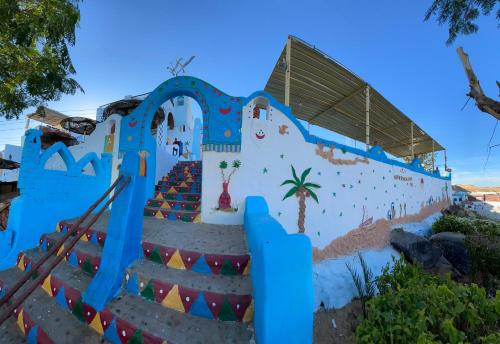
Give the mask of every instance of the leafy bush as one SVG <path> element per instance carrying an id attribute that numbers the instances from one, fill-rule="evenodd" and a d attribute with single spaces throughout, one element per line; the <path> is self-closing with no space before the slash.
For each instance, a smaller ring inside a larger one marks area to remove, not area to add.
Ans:
<path id="1" fill-rule="evenodd" d="M 366 302 L 375 295 L 375 280 L 373 276 L 373 273 L 366 263 L 361 253 L 358 253 L 358 257 L 362 270 L 363 279 L 361 276 L 356 270 L 352 264 L 346 263 L 346 266 L 350 273 L 356 288 L 362 305 L 362 309 L 364 318 L 367 316 L 366 309 Z"/>
<path id="2" fill-rule="evenodd" d="M 476 233 L 480 233 L 497 236 L 500 236 L 500 223 L 493 221 L 480 219 L 476 219 L 472 220 L 467 218 L 455 216 L 456 215 L 444 215 L 433 224 L 432 229 L 434 233 L 447 232 L 458 232 L 467 235 Z"/>
<path id="3" fill-rule="evenodd" d="M 433 233 L 448 232 L 459 232 L 465 234 L 469 234 L 475 232 L 471 222 L 465 218 L 459 217 L 452 215 L 444 215 L 436 221 L 434 223 L 432 226 Z"/>
<path id="4" fill-rule="evenodd" d="M 486 234 L 473 234 L 466 237 L 466 245 L 470 253 L 472 264 L 472 273 L 476 281 L 477 281 L 488 290 L 494 289 L 500 286 L 498 279 L 500 276 L 500 236 L 494 236 Z"/>
<path id="5" fill-rule="evenodd" d="M 464 285 L 452 281 L 450 277 L 434 276 L 426 274 L 418 266 L 406 263 L 403 258 L 394 261 L 394 268 L 385 267 L 377 281 L 377 286 L 381 294 L 367 302 L 367 318 L 358 326 L 356 334 L 358 343 L 460 343 L 464 342 L 477 343 L 498 343 L 500 339 L 500 293 L 493 299 L 488 299 L 485 290 L 474 284 Z"/>

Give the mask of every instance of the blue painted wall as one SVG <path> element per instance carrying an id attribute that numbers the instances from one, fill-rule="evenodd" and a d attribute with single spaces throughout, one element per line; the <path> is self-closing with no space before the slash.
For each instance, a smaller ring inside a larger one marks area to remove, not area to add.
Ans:
<path id="1" fill-rule="evenodd" d="M 262 344 L 271 343 L 312 343 L 313 331 L 313 297 L 312 274 L 312 249 L 310 240 L 307 236 L 300 234 L 287 234 L 283 228 L 269 213 L 266 201 L 260 196 L 248 196 L 246 200 L 245 220 L 244 225 L 251 256 L 251 275 L 253 287 L 254 303 L 254 319 L 257 341 Z"/>
<path id="2" fill-rule="evenodd" d="M 197 78 L 186 76 L 180 76 L 165 81 L 149 94 L 131 114 L 122 119 L 120 133 L 120 152 L 133 151 L 146 151 L 148 170 L 155 171 L 156 144 L 155 139 L 150 132 L 151 124 L 157 109 L 167 100 L 178 96 L 187 96 L 196 100 L 201 107 L 203 118 L 203 145 L 214 145 L 214 149 L 223 146 L 241 146 L 241 122 L 242 98 L 229 96 L 207 83 Z M 154 194 L 155 175 L 152 173 L 147 175 L 145 200 Z"/>
<path id="3" fill-rule="evenodd" d="M 111 165 L 111 155 L 103 153 L 101 159 L 94 153 L 87 154 L 78 161 L 76 161 L 66 146 L 60 142 L 53 145 L 43 152 L 41 151 L 40 130 L 29 129 L 26 133 L 24 142 L 18 186 L 21 194 L 12 203 L 6 232 L 0 232 L 0 270 L 7 269 L 16 263 L 18 252 L 38 246 L 40 235 L 46 233 L 53 232 L 58 221 L 82 215 L 92 203 L 96 201 L 110 185 Z M 55 154 L 59 154 L 66 165 L 67 171 L 46 170 L 44 166 L 48 159 Z M 82 174 L 82 170 L 89 163 L 93 165 L 95 176 Z"/>

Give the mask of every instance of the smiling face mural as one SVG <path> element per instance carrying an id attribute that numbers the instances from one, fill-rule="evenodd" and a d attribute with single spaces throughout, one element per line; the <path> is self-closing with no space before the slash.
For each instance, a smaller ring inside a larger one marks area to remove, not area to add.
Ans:
<path id="1" fill-rule="evenodd" d="M 259 145 L 259 146 L 263 144 L 266 140 L 268 129 L 267 123 L 261 119 L 256 118 L 251 120 L 251 127 L 252 125 L 251 134 L 252 138 L 255 144 Z"/>

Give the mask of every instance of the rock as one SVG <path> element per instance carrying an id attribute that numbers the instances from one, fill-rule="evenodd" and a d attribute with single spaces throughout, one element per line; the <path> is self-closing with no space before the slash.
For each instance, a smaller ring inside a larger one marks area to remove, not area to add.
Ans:
<path id="1" fill-rule="evenodd" d="M 470 257 L 469 252 L 465 244 L 465 235 L 461 233 L 449 232 L 441 232 L 430 237 L 431 242 L 439 246 L 441 249 L 445 258 L 459 271 L 464 274 L 469 274 L 471 270 L 471 261 Z"/>
<path id="2" fill-rule="evenodd" d="M 442 255 L 441 249 L 437 246 L 433 245 L 430 241 L 423 237 L 410 233 L 409 233 L 399 228 L 391 231 L 390 238 L 390 243 L 398 250 L 402 252 L 408 261 L 414 261 L 420 264 L 425 268 L 429 268 L 434 267 L 441 257 Z"/>
<path id="3" fill-rule="evenodd" d="M 461 274 L 444 256 L 441 256 L 441 257 L 436 263 L 434 267 L 427 269 L 424 270 L 427 272 L 436 275 L 444 275 L 450 273 L 452 278 L 457 278 L 462 275 Z"/>

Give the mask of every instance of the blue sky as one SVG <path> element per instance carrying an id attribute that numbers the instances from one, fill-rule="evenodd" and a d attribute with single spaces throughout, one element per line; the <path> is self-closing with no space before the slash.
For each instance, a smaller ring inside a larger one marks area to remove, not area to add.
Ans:
<path id="1" fill-rule="evenodd" d="M 481 19 L 479 34 L 460 38 L 450 47 L 445 46 L 447 28 L 422 19 L 431 0 L 398 2 L 392 1 L 245 1 L 134 1 L 130 0 L 110 1 L 85 0 L 81 5 L 81 20 L 75 47 L 70 50 L 77 73 L 76 78 L 85 90 L 85 94 L 67 95 L 57 102 L 48 103 L 50 107 L 72 115 L 95 115 L 96 107 L 122 97 L 148 92 L 170 76 L 166 67 L 178 57 L 196 56 L 187 73 L 203 79 L 232 95 L 245 96 L 263 88 L 288 35 L 292 34 L 316 46 L 362 77 L 448 149 L 448 161 L 454 172 L 454 182 L 482 185 L 500 185 L 500 147 L 493 148 L 485 170 L 487 147 L 495 122 L 492 117 L 477 110 L 472 101 L 461 111 L 466 99 L 468 84 L 455 50 L 460 45 L 470 54 L 472 64 L 484 90 L 490 97 L 498 97 L 495 81 L 500 75 L 500 34 L 494 16 Z M 24 120 L 15 122 L 0 121 L 0 151 L 5 143 L 19 143 Z M 491 143 L 500 143 L 500 124 Z"/>

